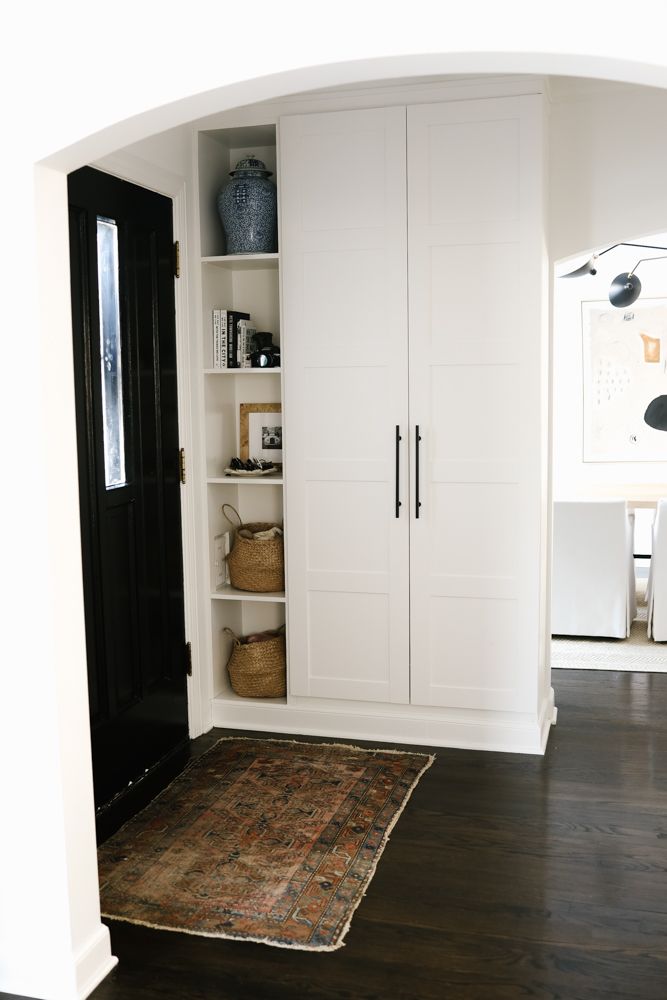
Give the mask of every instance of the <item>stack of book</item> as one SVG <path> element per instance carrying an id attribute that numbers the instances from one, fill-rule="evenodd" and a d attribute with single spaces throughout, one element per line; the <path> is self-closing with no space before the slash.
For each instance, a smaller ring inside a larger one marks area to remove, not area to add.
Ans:
<path id="1" fill-rule="evenodd" d="M 213 368 L 217 369 L 234 368 L 251 368 L 250 354 L 254 348 L 252 339 L 257 330 L 251 323 L 249 314 L 241 311 L 215 308 L 212 315 L 213 337 Z"/>

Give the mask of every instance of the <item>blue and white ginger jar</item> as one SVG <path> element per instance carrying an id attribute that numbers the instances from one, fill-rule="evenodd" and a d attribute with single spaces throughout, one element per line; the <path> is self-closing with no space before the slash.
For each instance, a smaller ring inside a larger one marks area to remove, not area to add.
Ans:
<path id="1" fill-rule="evenodd" d="M 275 184 L 268 179 L 272 174 L 261 160 L 251 154 L 238 161 L 234 170 L 229 173 L 233 180 L 218 192 L 217 205 L 226 239 L 226 254 L 267 253 L 277 252 L 277 194 Z"/>

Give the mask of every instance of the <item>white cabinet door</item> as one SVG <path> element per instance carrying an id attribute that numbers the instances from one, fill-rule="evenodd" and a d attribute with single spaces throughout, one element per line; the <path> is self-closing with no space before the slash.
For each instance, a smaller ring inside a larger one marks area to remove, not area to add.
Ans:
<path id="1" fill-rule="evenodd" d="M 408 107 L 408 186 L 410 321 L 410 441 L 415 444 L 415 425 L 420 426 L 420 509 L 411 511 L 411 701 L 415 704 L 474 710 L 533 711 L 537 702 L 540 532 L 540 499 L 543 449 L 540 404 L 544 351 L 540 290 L 543 264 L 540 98 L 520 97 Z M 411 500 L 415 503 L 415 461 L 411 465 Z"/>
<path id="2" fill-rule="evenodd" d="M 407 330 L 405 108 L 392 108 L 282 117 L 280 122 L 282 341 L 285 393 L 286 546 L 290 691 L 291 695 L 404 703 L 409 701 L 409 580 L 407 486 Z M 401 511 L 395 517 L 396 427 L 401 431 Z"/>

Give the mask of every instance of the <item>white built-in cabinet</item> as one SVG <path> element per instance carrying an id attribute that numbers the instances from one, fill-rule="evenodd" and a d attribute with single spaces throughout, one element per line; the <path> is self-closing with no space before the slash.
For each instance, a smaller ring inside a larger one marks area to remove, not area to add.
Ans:
<path id="1" fill-rule="evenodd" d="M 541 344 L 542 148 L 540 98 L 522 97 L 291 116 L 281 118 L 282 306 L 286 331 L 285 411 L 289 434 L 289 470 L 287 482 L 290 651 L 290 691 L 293 695 L 500 712 L 527 712 L 537 687 L 525 681 L 538 670 L 534 600 L 539 552 L 527 546 L 527 529 L 535 521 L 540 485 L 539 453 L 534 452 Z"/>
<path id="2" fill-rule="evenodd" d="M 543 750 L 553 709 L 545 659 L 546 431 L 547 361 L 542 96 L 529 94 L 282 114 L 267 124 L 225 127 L 197 132 L 203 357 L 202 372 L 208 567 L 206 642 L 210 643 L 214 725 L 240 728 L 534 752 Z M 263 258 L 226 258 L 214 199 L 222 176 L 251 151 L 275 169 L 279 196 L 279 254 Z M 225 526 L 221 503 L 232 502 L 247 520 L 285 520 L 286 594 L 250 595 L 214 587 L 213 537 Z M 236 698 L 224 670 L 229 650 L 225 625 L 241 633 L 278 625 L 288 624 L 288 693 L 278 701 Z M 235 482 L 221 475 L 225 461 L 237 452 L 239 403 L 254 401 L 282 402 L 284 426 L 284 475 L 278 481 Z M 210 310 L 217 305 L 246 310 L 281 343 L 282 371 L 219 373 L 210 369 Z"/>

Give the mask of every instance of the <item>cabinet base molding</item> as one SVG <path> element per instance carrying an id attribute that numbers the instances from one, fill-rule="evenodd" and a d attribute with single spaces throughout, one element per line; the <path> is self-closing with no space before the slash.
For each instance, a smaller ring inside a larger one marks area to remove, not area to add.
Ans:
<path id="1" fill-rule="evenodd" d="M 100 924 L 90 941 L 84 946 L 76 956 L 76 987 L 78 1000 L 85 1000 L 118 963 L 118 958 L 111 954 L 110 936 L 108 926 Z"/>
<path id="2" fill-rule="evenodd" d="M 464 710 L 423 708 L 418 706 L 380 705 L 372 714 L 364 703 L 340 703 L 334 707 L 316 703 L 309 699 L 290 699 L 288 704 L 281 704 L 214 698 L 212 702 L 213 727 L 404 744 L 422 745 L 497 752 L 509 752 L 540 755 L 545 752 L 550 728 L 555 721 L 554 692 L 550 689 L 538 713 L 469 712 Z"/>

